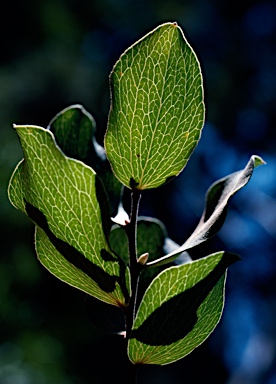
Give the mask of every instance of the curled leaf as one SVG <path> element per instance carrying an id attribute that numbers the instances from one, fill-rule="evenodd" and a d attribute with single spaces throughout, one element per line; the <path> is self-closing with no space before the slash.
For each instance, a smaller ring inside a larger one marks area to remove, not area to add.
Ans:
<path id="1" fill-rule="evenodd" d="M 252 156 L 244 169 L 231 174 L 217 181 L 211 185 L 206 194 L 206 202 L 204 211 L 198 225 L 192 234 L 182 246 L 165 256 L 157 260 L 147 263 L 147 266 L 155 266 L 169 263 L 177 257 L 183 252 L 190 249 L 207 240 L 218 232 L 222 226 L 225 220 L 227 211 L 227 207 L 229 200 L 234 194 L 248 183 L 256 167 L 265 163 L 259 156 Z"/>

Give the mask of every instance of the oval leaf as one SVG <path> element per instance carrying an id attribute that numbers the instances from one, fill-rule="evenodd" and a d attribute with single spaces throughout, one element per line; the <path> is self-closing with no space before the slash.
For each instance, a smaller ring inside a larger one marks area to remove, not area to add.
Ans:
<path id="1" fill-rule="evenodd" d="M 228 253 L 220 252 L 198 260 L 166 269 L 156 277 L 148 288 L 139 307 L 134 323 L 128 346 L 128 354 L 131 361 L 135 364 L 155 364 L 164 365 L 175 361 L 185 356 L 202 343 L 211 333 L 219 321 L 223 310 L 225 274 L 226 268 L 234 262 L 238 260 L 238 256 Z"/>
<path id="2" fill-rule="evenodd" d="M 9 197 L 13 205 L 27 214 L 35 223 L 38 227 L 36 234 L 36 248 L 39 259 L 45 267 L 57 277 L 71 285 L 107 303 L 120 306 L 125 304 L 129 296 L 124 276 L 128 276 L 128 272 L 124 264 L 111 250 L 106 239 L 108 235 L 108 229 L 105 224 L 103 206 L 105 199 L 103 188 L 94 171 L 83 163 L 66 157 L 57 146 L 53 135 L 50 131 L 40 127 L 30 126 L 17 126 L 16 130 L 19 136 L 24 152 L 24 160 L 20 162 L 11 179 L 9 187 Z"/>
<path id="3" fill-rule="evenodd" d="M 204 120 L 204 112 L 202 78 L 199 63 L 194 52 L 186 40 L 181 29 L 174 23 L 167 23 L 158 27 L 132 46 L 123 54 L 115 65 L 110 76 L 112 102 L 109 117 L 108 128 L 105 138 L 106 153 L 115 174 L 122 183 L 129 188 L 145 189 L 158 187 L 179 174 L 185 166 L 199 139 Z"/>

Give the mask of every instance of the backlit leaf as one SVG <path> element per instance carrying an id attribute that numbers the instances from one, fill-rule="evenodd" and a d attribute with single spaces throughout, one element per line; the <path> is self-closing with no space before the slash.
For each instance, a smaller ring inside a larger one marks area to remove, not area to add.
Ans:
<path id="1" fill-rule="evenodd" d="M 115 174 L 122 183 L 129 188 L 145 189 L 158 187 L 178 175 L 184 168 L 199 139 L 204 119 L 204 113 L 202 79 L 199 63 L 192 49 L 186 40 L 181 29 L 174 23 L 166 23 L 156 28 L 124 52 L 112 70 L 110 79 L 111 85 L 111 105 L 107 132 L 105 138 L 106 153 Z"/>
<path id="2" fill-rule="evenodd" d="M 137 312 L 128 346 L 128 354 L 131 361 L 135 364 L 158 364 L 162 365 L 171 363 L 185 356 L 202 343 L 211 333 L 219 321 L 223 310 L 225 275 L 226 268 L 234 262 L 238 260 L 238 256 L 229 253 L 219 252 L 204 258 L 178 266 L 167 268 L 156 277 L 146 291 Z"/>
<path id="3" fill-rule="evenodd" d="M 16 130 L 22 144 L 24 155 L 24 160 L 20 162 L 11 179 L 9 187 L 9 197 L 13 205 L 27 214 L 37 224 L 36 237 L 36 250 L 39 259 L 45 267 L 57 277 L 71 285 L 105 302 L 115 305 L 123 305 L 128 298 L 128 272 L 124 263 L 110 250 L 106 237 L 110 234 L 104 218 L 106 214 L 104 205 L 106 198 L 102 185 L 94 171 L 83 163 L 65 156 L 56 145 L 54 137 L 50 131 L 40 127 L 32 126 L 17 126 Z"/>

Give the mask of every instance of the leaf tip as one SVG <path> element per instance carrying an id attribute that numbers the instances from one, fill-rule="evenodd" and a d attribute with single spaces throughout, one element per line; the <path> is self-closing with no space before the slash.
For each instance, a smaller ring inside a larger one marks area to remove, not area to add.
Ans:
<path id="1" fill-rule="evenodd" d="M 254 162 L 254 166 L 255 168 L 261 165 L 265 165 L 266 163 L 260 156 L 254 155 L 253 154 L 252 158 Z"/>

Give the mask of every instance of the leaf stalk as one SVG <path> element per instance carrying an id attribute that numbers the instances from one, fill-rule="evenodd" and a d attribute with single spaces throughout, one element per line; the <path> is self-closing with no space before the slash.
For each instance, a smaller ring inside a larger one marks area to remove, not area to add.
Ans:
<path id="1" fill-rule="evenodd" d="M 131 196 L 131 209 L 130 222 L 125 227 L 126 234 L 128 238 L 129 258 L 129 264 L 131 280 L 131 295 L 126 315 L 126 329 L 127 341 L 129 338 L 132 327 L 135 315 L 135 308 L 139 277 L 142 267 L 137 261 L 137 221 L 139 208 L 139 204 L 141 196 L 141 191 L 134 189 Z"/>
<path id="2" fill-rule="evenodd" d="M 135 316 L 136 308 L 136 301 L 139 279 L 140 273 L 143 267 L 137 260 L 137 220 L 138 216 L 139 206 L 141 195 L 141 191 L 133 189 L 131 197 L 131 209 L 130 222 L 124 227 L 128 238 L 129 258 L 129 264 L 131 280 L 131 295 L 128 307 L 126 309 L 126 340 L 129 340 Z M 129 359 L 128 376 L 128 384 L 137 384 L 137 365 L 134 365 Z"/>

